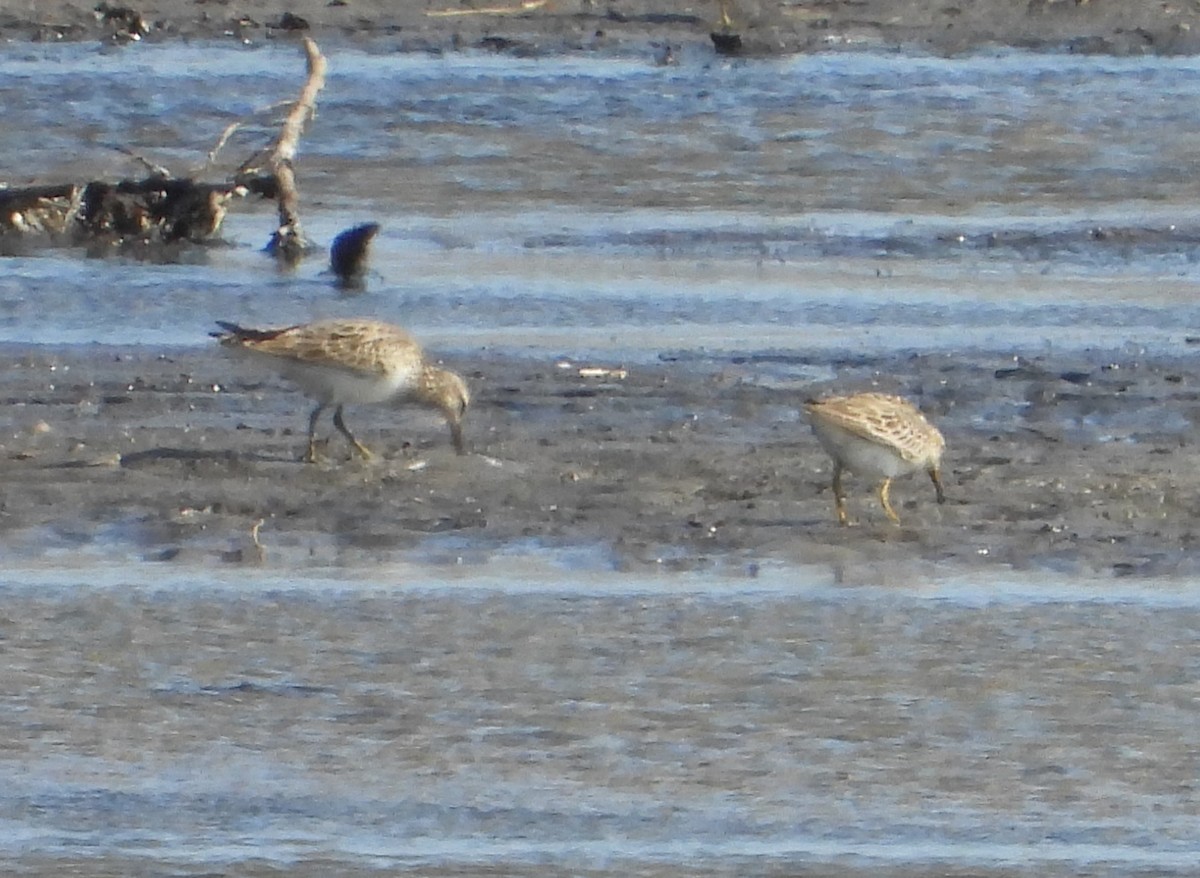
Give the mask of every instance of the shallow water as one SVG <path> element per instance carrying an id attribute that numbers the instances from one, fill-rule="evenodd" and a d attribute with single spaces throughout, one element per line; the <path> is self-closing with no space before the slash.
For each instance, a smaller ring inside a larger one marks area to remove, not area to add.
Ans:
<path id="1" fill-rule="evenodd" d="M 746 570 L 732 576 L 596 574 L 586 562 L 547 568 L 494 557 L 483 567 L 358 568 L 261 573 L 99 567 L 67 550 L 45 568 L 0 573 L 0 686 L 6 702 L 0 759 L 0 853 L 14 874 L 349 874 L 408 871 L 424 874 L 1189 874 L 1196 863 L 1196 643 L 1200 602 L 1192 583 L 957 582 L 912 575 L 888 589 L 854 587 L 821 568 Z M 645 56 L 521 59 L 481 55 L 409 56 L 339 49 L 300 159 L 306 228 L 320 241 L 365 218 L 383 222 L 367 293 L 341 297 L 313 258 L 293 274 L 277 274 L 258 250 L 273 226 L 270 210 L 247 204 L 228 219 L 225 245 L 186 251 L 164 265 L 54 251 L 6 258 L 0 282 L 0 342 L 202 345 L 212 319 L 271 322 L 364 312 L 406 323 L 438 349 L 531 348 L 551 355 L 686 359 L 699 351 L 962 350 L 1117 350 L 1182 355 L 1196 318 L 1194 248 L 1200 225 L 1186 180 L 1200 120 L 1200 62 L 1190 59 L 1106 59 L 1002 54 L 947 61 L 874 53 L 723 64 L 685 55 L 677 67 L 655 68 Z M 101 51 L 76 46 L 5 46 L 0 57 L 0 174 L 14 183 L 137 173 L 112 146 L 124 144 L 180 171 L 196 165 L 227 123 L 296 93 L 302 65 L 298 51 L 198 46 Z M 272 133 L 273 122 L 238 135 L 223 155 L 218 177 Z"/>
<path id="2" fill-rule="evenodd" d="M 0 339 L 202 344 L 211 318 L 272 322 L 365 311 L 405 322 L 441 348 L 528 347 L 570 354 L 602 351 L 634 359 L 673 349 L 981 348 L 1022 352 L 1131 344 L 1173 350 L 1200 320 L 1194 292 L 1200 223 L 1185 177 L 1200 121 L 1200 64 L 1193 59 L 1112 59 L 1003 53 L 953 61 L 853 52 L 756 62 L 718 62 L 685 53 L 677 67 L 655 67 L 646 56 L 521 59 L 479 54 L 403 55 L 335 48 L 318 118 L 302 141 L 301 182 L 307 231 L 320 243 L 365 218 L 383 223 L 366 296 L 338 297 L 316 257 L 294 274 L 276 274 L 259 251 L 274 225 L 263 205 L 236 205 L 224 231 L 229 246 L 187 251 L 173 264 L 153 265 L 52 253 L 8 260 L 0 286 Z M 119 52 L 74 46 L 8 46 L 0 63 L 2 175 L 15 182 L 140 173 L 114 146 L 125 145 L 180 172 L 194 171 L 227 123 L 248 120 L 204 177 L 217 179 L 273 134 L 273 116 L 252 114 L 296 93 L 303 59 L 290 47 L 136 46 Z"/>
<path id="3" fill-rule="evenodd" d="M 1021 583 L 952 581 L 895 588 L 847 588 L 778 568 L 739 578 L 575 576 L 515 559 L 495 570 L 431 573 L 401 568 L 353 574 L 203 576 L 154 585 L 112 567 L 86 573 L 25 571 L 2 577 L 6 746 L 0 750 L 0 849 L 15 875 L 87 862 L 90 874 L 194 874 L 215 868 L 237 873 L 356 874 L 400 869 L 430 874 L 808 874 L 918 874 L 960 866 L 980 875 L 1030 869 L 1030 874 L 1187 874 L 1195 863 L 1195 688 L 1200 601 L 1195 588 L 1047 583 L 1035 592 Z"/>

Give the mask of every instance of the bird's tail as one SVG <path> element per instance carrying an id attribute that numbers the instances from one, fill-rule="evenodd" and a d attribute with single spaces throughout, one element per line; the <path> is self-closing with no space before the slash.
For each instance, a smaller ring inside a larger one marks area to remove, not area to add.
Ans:
<path id="1" fill-rule="evenodd" d="M 272 339 L 287 329 L 285 328 L 278 328 L 262 330 L 244 327 L 234 323 L 223 321 L 216 321 L 217 325 L 221 327 L 221 331 L 210 332 L 210 336 L 216 338 L 223 344 L 241 344 L 247 342 L 257 342 Z"/>

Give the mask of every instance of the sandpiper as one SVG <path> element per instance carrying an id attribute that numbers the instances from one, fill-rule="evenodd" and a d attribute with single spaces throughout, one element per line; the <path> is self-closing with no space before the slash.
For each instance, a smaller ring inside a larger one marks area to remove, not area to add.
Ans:
<path id="1" fill-rule="evenodd" d="M 470 400 L 468 388 L 461 376 L 428 363 L 419 344 L 402 328 L 370 319 L 329 320 L 272 329 L 248 329 L 232 323 L 217 321 L 223 331 L 211 333 L 223 346 L 247 354 L 273 367 L 318 403 L 310 416 L 305 460 L 313 463 L 317 459 L 315 433 L 319 417 L 328 406 L 336 406 L 332 423 L 363 458 L 371 458 L 371 452 L 354 437 L 343 421 L 343 404 L 393 401 L 418 403 L 441 411 L 450 427 L 454 449 L 463 455 L 462 419 Z"/>
<path id="2" fill-rule="evenodd" d="M 892 480 L 896 477 L 924 469 L 935 485 L 938 504 L 945 500 L 940 474 L 940 462 L 945 446 L 944 437 L 911 402 L 897 396 L 872 392 L 852 395 L 809 401 L 805 408 L 814 431 L 821 444 L 834 460 L 832 484 L 838 520 L 841 525 L 848 525 L 842 475 L 846 469 L 879 479 L 878 495 L 883 510 L 892 522 L 899 524 L 899 518 L 890 504 L 889 493 Z"/>

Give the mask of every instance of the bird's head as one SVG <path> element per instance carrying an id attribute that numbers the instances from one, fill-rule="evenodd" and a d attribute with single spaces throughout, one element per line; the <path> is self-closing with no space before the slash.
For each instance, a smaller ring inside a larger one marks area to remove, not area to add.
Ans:
<path id="1" fill-rule="evenodd" d="M 453 445 L 458 454 L 466 454 L 462 429 L 462 421 L 470 402 L 470 393 L 466 383 L 461 376 L 448 370 L 427 366 L 423 372 L 418 394 L 419 399 L 424 403 L 440 411 L 450 427 Z"/>

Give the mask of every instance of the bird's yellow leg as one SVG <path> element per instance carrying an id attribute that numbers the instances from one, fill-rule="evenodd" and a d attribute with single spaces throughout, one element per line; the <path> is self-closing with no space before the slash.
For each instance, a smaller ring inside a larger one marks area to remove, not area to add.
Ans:
<path id="1" fill-rule="evenodd" d="M 935 487 L 937 502 L 942 505 L 945 501 L 945 495 L 943 485 L 939 468 L 929 470 L 930 477 Z"/>
<path id="2" fill-rule="evenodd" d="M 840 462 L 835 462 L 833 475 L 832 486 L 835 502 L 835 507 L 838 521 L 841 526 L 847 526 L 849 523 L 846 508 L 846 500 L 842 482 L 843 468 Z"/>
<path id="3" fill-rule="evenodd" d="M 335 426 L 346 438 L 363 459 L 370 460 L 373 456 L 369 449 L 356 439 L 345 424 L 343 418 L 343 411 L 342 406 L 338 406 L 335 412 L 333 420 Z"/>
<path id="4" fill-rule="evenodd" d="M 315 435 L 317 423 L 320 415 L 324 409 L 324 404 L 320 404 L 312 411 L 309 421 L 307 450 L 303 460 L 308 463 L 315 463 L 318 459 L 316 448 L 316 440 Z"/>
<path id="5" fill-rule="evenodd" d="M 879 487 L 879 499 L 884 512 L 893 523 L 899 525 L 901 521 L 890 504 L 890 492 L 891 478 L 885 478 L 881 483 Z"/>

